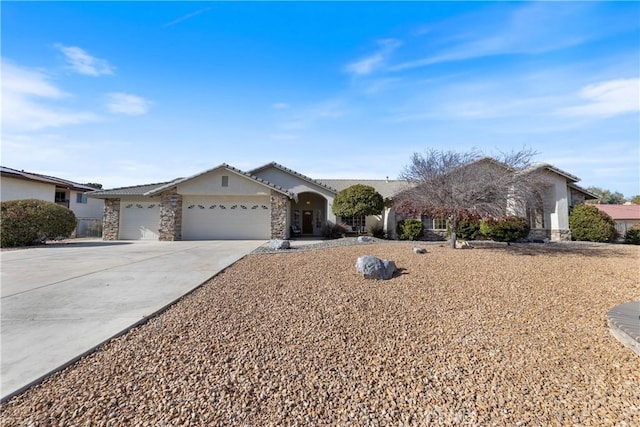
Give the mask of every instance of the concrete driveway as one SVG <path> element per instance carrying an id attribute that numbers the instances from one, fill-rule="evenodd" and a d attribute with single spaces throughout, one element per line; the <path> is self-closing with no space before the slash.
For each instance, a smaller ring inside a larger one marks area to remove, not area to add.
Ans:
<path id="1" fill-rule="evenodd" d="M 181 297 L 265 242 L 261 241 L 107 242 L 97 240 L 10 251 L 0 252 L 1 272 L 0 292 L 1 298 L 1 378 L 0 391 L 2 400 L 41 380 L 44 376 L 66 365 Z"/>

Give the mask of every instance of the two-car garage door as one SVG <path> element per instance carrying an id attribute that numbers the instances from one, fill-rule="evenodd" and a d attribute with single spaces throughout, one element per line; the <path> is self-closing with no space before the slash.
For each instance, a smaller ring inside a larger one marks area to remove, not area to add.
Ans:
<path id="1" fill-rule="evenodd" d="M 226 196 L 207 197 L 203 196 L 185 196 L 183 200 L 182 217 L 182 240 L 248 239 L 269 239 L 271 218 L 269 196 L 244 196 L 240 197 Z M 160 223 L 160 201 L 137 200 L 122 202 L 120 214 L 120 239 L 127 240 L 158 240 Z"/>
<path id="2" fill-rule="evenodd" d="M 240 197 L 226 196 L 207 197 L 203 196 L 184 196 L 183 201 L 182 234 L 183 240 L 234 239 L 269 239 L 271 216 L 269 200 L 269 196 L 244 196 Z"/>

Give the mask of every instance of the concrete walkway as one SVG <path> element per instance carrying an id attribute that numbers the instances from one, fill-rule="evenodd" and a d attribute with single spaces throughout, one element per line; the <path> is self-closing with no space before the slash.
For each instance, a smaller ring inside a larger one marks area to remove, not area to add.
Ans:
<path id="1" fill-rule="evenodd" d="M 640 300 L 619 305 L 611 309 L 607 314 L 608 324 L 613 335 L 633 351 L 640 356 Z"/>
<path id="2" fill-rule="evenodd" d="M 111 338 L 119 334 L 170 304 L 265 242 L 263 241 L 118 242 L 105 242 L 98 240 L 0 252 L 1 270 L 1 397 L 3 401 L 40 381 L 47 375 L 71 363 Z"/>

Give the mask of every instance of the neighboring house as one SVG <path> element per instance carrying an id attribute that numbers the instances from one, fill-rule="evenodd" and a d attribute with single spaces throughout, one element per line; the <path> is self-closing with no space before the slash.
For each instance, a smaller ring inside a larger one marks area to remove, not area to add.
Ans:
<path id="1" fill-rule="evenodd" d="M 78 226 L 76 230 L 76 237 L 85 236 L 95 231 L 99 233 L 104 212 L 104 205 L 103 200 L 88 198 L 88 193 L 94 191 L 92 187 L 55 177 L 12 169 L 7 167 L 0 166 L 0 201 L 35 199 L 53 202 L 68 208 L 73 211 L 78 220 Z"/>
<path id="2" fill-rule="evenodd" d="M 301 230 L 303 236 L 321 236 L 323 227 L 328 223 L 345 223 L 355 229 L 367 231 L 371 226 L 382 226 L 390 236 L 394 237 L 397 218 L 402 218 L 387 206 L 381 215 L 364 218 L 336 218 L 332 211 L 333 199 L 342 190 L 354 184 L 372 185 L 385 199 L 392 199 L 394 195 L 406 188 L 407 182 L 391 180 L 360 180 L 314 179 L 273 162 L 246 172 L 225 164 L 187 178 L 180 178 L 173 181 L 92 192 L 89 197 L 105 199 L 105 214 L 103 224 L 103 238 L 107 240 L 130 239 L 164 240 L 253 239 L 289 238 L 294 225 Z M 548 237 L 555 240 L 568 238 L 568 207 L 595 196 L 574 184 L 578 179 L 549 165 L 543 165 L 550 177 L 550 186 L 541 196 L 539 210 L 531 221 L 537 221 L 534 235 Z M 431 219 L 425 218 L 432 225 L 447 226 L 441 221 L 437 224 Z"/>
<path id="3" fill-rule="evenodd" d="M 617 231 L 622 239 L 630 227 L 634 225 L 640 224 L 640 205 L 630 204 L 619 205 L 613 204 L 594 204 L 595 207 L 609 215 L 615 222 Z"/>

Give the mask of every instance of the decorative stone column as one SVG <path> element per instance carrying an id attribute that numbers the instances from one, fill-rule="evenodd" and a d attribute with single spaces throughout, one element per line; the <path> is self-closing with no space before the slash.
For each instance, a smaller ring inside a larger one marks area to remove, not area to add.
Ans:
<path id="1" fill-rule="evenodd" d="M 181 230 L 182 228 L 182 195 L 177 194 L 177 189 L 174 188 L 161 194 L 160 211 L 159 241 L 177 241 L 182 240 Z"/>
<path id="2" fill-rule="evenodd" d="M 556 230 L 551 230 L 551 241 L 571 241 L 572 238 L 570 230 L 566 229 L 554 229 Z"/>
<path id="3" fill-rule="evenodd" d="M 105 205 L 103 219 L 103 240 L 118 240 L 119 236 L 120 205 L 121 200 L 119 199 L 105 199 Z"/>
<path id="4" fill-rule="evenodd" d="M 287 239 L 287 208 L 288 198 L 284 195 L 274 190 L 271 190 L 270 198 L 271 218 L 271 239 Z"/>

